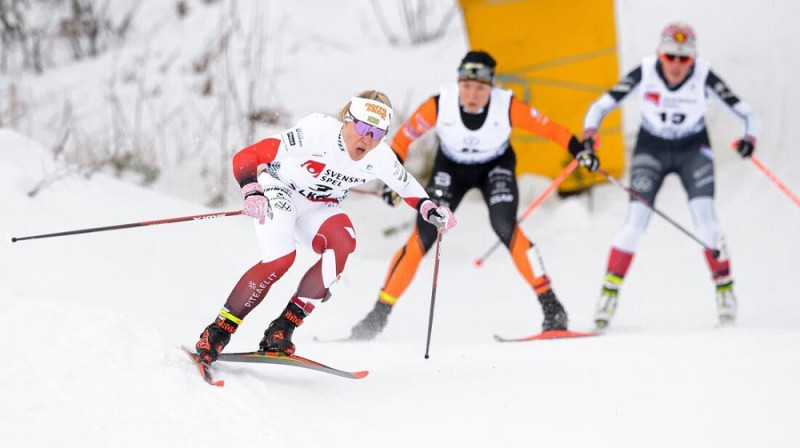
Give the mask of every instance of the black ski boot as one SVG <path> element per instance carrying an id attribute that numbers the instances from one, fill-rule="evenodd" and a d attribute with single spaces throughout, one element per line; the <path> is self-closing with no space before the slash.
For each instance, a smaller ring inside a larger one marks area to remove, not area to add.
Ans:
<path id="1" fill-rule="evenodd" d="M 219 354 L 229 342 L 232 334 L 235 332 L 238 325 L 226 319 L 223 319 L 218 317 L 215 322 L 207 326 L 204 330 L 195 346 L 200 361 L 208 365 L 216 360 Z"/>
<path id="2" fill-rule="evenodd" d="M 539 301 L 542 307 L 544 318 L 542 325 L 542 331 L 563 330 L 567 330 L 568 320 L 566 311 L 556 297 L 552 289 L 550 289 L 538 296 Z"/>
<path id="3" fill-rule="evenodd" d="M 291 338 L 295 328 L 302 324 L 306 314 L 300 307 L 293 303 L 289 303 L 279 317 L 271 322 L 262 339 L 259 344 L 259 351 L 274 352 L 279 352 L 289 356 L 295 353 L 295 346 L 292 342 Z"/>
<path id="4" fill-rule="evenodd" d="M 388 316 L 392 309 L 392 305 L 386 304 L 378 300 L 372 310 L 367 314 L 365 318 L 356 324 L 352 329 L 350 339 L 359 340 L 371 340 L 381 332 L 387 324 Z"/>

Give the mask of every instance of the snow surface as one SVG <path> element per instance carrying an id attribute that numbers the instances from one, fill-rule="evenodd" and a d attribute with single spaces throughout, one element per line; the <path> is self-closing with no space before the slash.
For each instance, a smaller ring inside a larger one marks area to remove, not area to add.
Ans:
<path id="1" fill-rule="evenodd" d="M 471 262 L 494 242 L 483 205 L 473 193 L 458 211 L 459 226 L 444 238 L 430 360 L 423 359 L 434 260 L 428 256 L 379 339 L 368 343 L 317 343 L 312 337 L 342 337 L 371 308 L 391 256 L 406 240 L 408 229 L 384 238 L 383 229 L 411 222 L 411 209 L 389 209 L 372 197 L 354 195 L 343 204 L 357 227 L 359 244 L 331 301 L 319 307 L 295 335 L 299 354 L 345 370 L 370 369 L 367 379 L 351 380 L 283 366 L 220 364 L 214 367 L 225 388 L 207 387 L 178 347 L 192 342 L 211 320 L 241 273 L 256 260 L 257 250 L 250 220 L 236 217 L 0 245 L 0 317 L 7 334 L 0 389 L 0 446 L 216 447 L 595 446 L 796 446 L 800 440 L 795 411 L 800 394 L 800 314 L 797 289 L 800 211 L 749 163 L 739 161 L 726 144 L 742 131 L 739 122 L 714 107 L 710 119 L 718 155 L 717 210 L 731 253 L 741 314 L 735 327 L 717 328 L 712 284 L 698 246 L 655 216 L 623 288 L 617 318 L 603 337 L 498 345 L 491 335 L 518 336 L 536 332 L 541 320 L 540 307 L 501 249 L 478 271 Z M 621 0 L 617 1 L 623 72 L 655 46 L 655 35 L 665 21 L 681 18 L 697 26 L 701 50 L 719 73 L 761 115 L 764 132 L 756 154 L 796 192 L 800 191 L 800 158 L 795 147 L 800 132 L 789 121 L 797 114 L 798 90 L 790 76 L 800 65 L 790 19 L 800 12 L 794 2 L 751 3 L 672 1 L 669 6 Z M 66 177 L 30 199 L 26 193 L 54 169 L 49 151 L 17 132 L 0 128 L 0 234 L 20 236 L 210 212 L 184 191 L 177 199 L 102 175 Z M 556 290 L 569 311 L 573 329 L 588 329 L 602 278 L 608 246 L 625 213 L 625 195 L 610 184 L 596 188 L 592 198 L 549 199 L 522 227 L 540 246 Z M 280 312 L 313 256 L 302 251 L 293 269 L 273 288 L 268 299 L 246 319 L 228 347 L 230 351 L 254 349 L 266 325 Z M 415 54 L 423 66 L 448 74 L 465 49 L 461 35 L 455 33 Z M 676 179 L 669 178 L 656 205 L 691 230 L 684 194 Z M 523 205 L 547 184 L 542 178 L 523 178 Z M 381 79 L 399 92 L 409 77 L 398 73 Z M 325 99 L 321 110 L 335 109 L 343 93 Z M 422 99 L 438 81 L 419 89 Z M 629 132 L 635 129 L 635 117 L 625 122 Z M 318 98 L 304 97 L 303 104 L 313 105 Z M 376 82 L 364 74 L 359 85 Z"/>

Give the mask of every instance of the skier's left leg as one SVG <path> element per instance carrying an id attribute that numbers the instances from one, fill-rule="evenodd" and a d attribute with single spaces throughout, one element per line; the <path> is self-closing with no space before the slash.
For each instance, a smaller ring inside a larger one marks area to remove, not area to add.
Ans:
<path id="1" fill-rule="evenodd" d="M 704 257 L 710 270 L 712 279 L 715 283 L 718 318 L 723 323 L 734 321 L 736 317 L 737 303 L 733 290 L 729 255 L 724 241 L 724 237 L 720 231 L 714 208 L 714 169 L 710 148 L 706 147 L 692 152 L 682 163 L 680 174 L 681 180 L 689 198 L 689 206 L 698 237 L 707 247 L 716 249 L 720 251 L 719 257 L 714 258 L 711 250 L 704 248 Z"/>
<path id="2" fill-rule="evenodd" d="M 516 268 L 536 294 L 542 307 L 544 318 L 542 325 L 543 331 L 556 330 L 566 330 L 568 323 L 567 313 L 553 291 L 537 247 L 524 234 L 517 224 L 518 188 L 514 171 L 516 160 L 513 152 L 509 151 L 488 174 L 480 188 L 488 207 L 492 228 L 503 243 L 509 250 Z"/>
<path id="3" fill-rule="evenodd" d="M 279 317 L 270 324 L 259 346 L 261 350 L 281 352 L 290 355 L 294 353 L 295 347 L 291 339 L 294 329 L 301 324 L 306 316 L 326 297 L 328 290 L 335 282 L 344 269 L 348 256 L 355 250 L 356 242 L 355 233 L 352 223 L 347 215 L 338 207 L 319 206 L 306 213 L 297 220 L 297 239 L 311 247 L 321 258 L 310 267 L 301 280 L 295 293 Z"/>

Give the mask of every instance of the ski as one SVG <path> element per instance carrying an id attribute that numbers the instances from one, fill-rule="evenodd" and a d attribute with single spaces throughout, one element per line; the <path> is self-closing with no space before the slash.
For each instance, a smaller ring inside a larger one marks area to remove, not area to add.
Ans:
<path id="1" fill-rule="evenodd" d="M 211 374 L 207 365 L 202 362 L 194 351 L 190 349 L 185 346 L 181 346 L 182 350 L 188 355 L 197 368 L 202 378 L 210 385 L 221 387 L 225 384 L 224 380 L 214 380 Z"/>
<path id="2" fill-rule="evenodd" d="M 587 337 L 596 336 L 600 334 L 596 332 L 581 332 L 566 330 L 551 330 L 524 337 L 512 338 L 506 338 L 496 334 L 494 335 L 494 339 L 499 342 L 521 342 L 537 340 L 559 339 L 566 338 Z"/>
<path id="3" fill-rule="evenodd" d="M 217 361 L 230 362 L 240 362 L 261 363 L 276 364 L 306 368 L 338 376 L 346 378 L 357 379 L 362 379 L 368 375 L 369 371 L 354 371 L 356 372 L 345 371 L 330 367 L 309 359 L 295 355 L 286 355 L 281 353 L 269 352 L 244 352 L 240 353 L 223 353 L 218 356 Z"/>

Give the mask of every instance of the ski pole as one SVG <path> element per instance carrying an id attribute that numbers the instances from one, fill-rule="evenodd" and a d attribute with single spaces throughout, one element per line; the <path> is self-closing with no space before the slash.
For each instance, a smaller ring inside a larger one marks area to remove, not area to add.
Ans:
<path id="1" fill-rule="evenodd" d="M 596 171 L 606 177 L 610 182 L 624 190 L 632 197 L 646 206 L 686 235 L 698 243 L 712 254 L 713 258 L 718 258 L 720 254 L 720 250 L 709 247 L 696 236 L 690 232 L 666 215 L 659 210 L 652 204 L 630 188 L 624 185 L 615 178 L 610 175 L 601 168 Z"/>
<path id="2" fill-rule="evenodd" d="M 427 334 L 426 348 L 424 358 L 429 359 L 429 352 L 432 330 L 436 292 L 437 288 L 439 265 L 441 250 L 440 250 L 443 231 L 439 231 L 437 235 L 435 258 L 433 281 L 431 296 L 431 301 Z"/>
<path id="3" fill-rule="evenodd" d="M 577 159 L 573 159 L 565 168 L 550 184 L 546 189 L 529 204 L 517 220 L 517 225 L 523 221 L 559 186 L 574 170 L 578 165 Z M 498 239 L 482 256 L 474 261 L 475 267 L 481 267 L 486 260 L 501 244 L 501 240 Z"/>
<path id="4" fill-rule="evenodd" d="M 381 196 L 381 194 L 377 192 L 363 189 L 355 188 L 351 188 L 348 190 L 354 193 L 365 195 L 369 195 L 379 197 Z"/>
<path id="5" fill-rule="evenodd" d="M 116 225 L 111 226 L 90 228 L 46 234 L 20 237 L 11 237 L 11 242 L 73 235 L 105 231 L 125 229 L 129 228 L 149 226 L 154 225 L 175 223 L 189 221 L 213 219 L 223 217 L 241 215 L 243 211 L 237 210 L 235 211 L 221 212 L 173 218 Z"/>
<path id="6" fill-rule="evenodd" d="M 750 161 L 771 181 L 784 193 L 800 208 L 800 198 L 796 195 L 779 179 L 775 175 L 755 156 L 751 156 Z"/>

